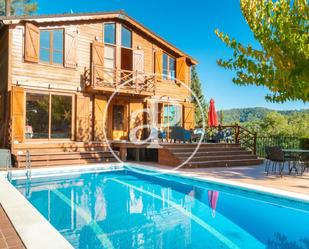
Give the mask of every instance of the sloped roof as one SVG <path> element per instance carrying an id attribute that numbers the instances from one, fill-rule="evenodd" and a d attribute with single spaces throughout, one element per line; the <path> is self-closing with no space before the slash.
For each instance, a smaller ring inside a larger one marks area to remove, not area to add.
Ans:
<path id="1" fill-rule="evenodd" d="M 143 32 L 143 33 L 157 41 L 159 43 L 175 52 L 181 56 L 186 56 L 190 60 L 192 64 L 197 64 L 196 60 L 167 41 L 131 17 L 127 15 L 124 11 L 120 10 L 121 11 L 107 12 L 95 12 L 85 13 L 63 14 L 43 15 L 13 16 L 0 18 L 3 24 L 7 25 L 18 24 L 22 22 L 29 21 L 40 23 L 66 22 L 67 22 L 96 20 L 107 19 L 118 19 L 129 24 Z"/>

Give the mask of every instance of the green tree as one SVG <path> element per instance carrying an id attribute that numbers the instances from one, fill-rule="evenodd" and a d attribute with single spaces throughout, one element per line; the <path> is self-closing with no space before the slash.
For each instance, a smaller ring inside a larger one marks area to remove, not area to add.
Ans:
<path id="1" fill-rule="evenodd" d="M 11 3 L 11 15 L 25 15 L 32 14 L 36 12 L 38 8 L 38 5 L 36 1 L 30 0 L 12 0 Z M 1 16 L 5 15 L 5 0 L 0 0 L 0 16 Z"/>
<path id="2" fill-rule="evenodd" d="M 197 127 L 202 127 L 203 125 L 203 114 L 206 122 L 207 118 L 207 106 L 203 92 L 201 83 L 195 66 L 192 66 L 191 71 L 191 89 L 194 93 L 196 95 L 197 99 L 196 99 L 193 95 L 192 97 L 195 109 L 195 123 Z M 198 104 L 197 100 L 198 99 L 200 103 L 202 108 L 202 111 Z"/>
<path id="3" fill-rule="evenodd" d="M 291 134 L 291 128 L 288 123 L 288 119 L 283 115 L 277 112 L 271 112 L 266 115 L 266 116 L 261 123 L 261 128 L 263 132 L 263 135 L 270 136 L 290 136 Z"/>
<path id="4" fill-rule="evenodd" d="M 228 47 L 234 50 L 233 57 L 228 60 L 218 60 L 218 65 L 224 68 L 236 71 L 236 75 L 233 79 L 233 82 L 240 85 L 250 85 L 265 86 L 270 90 L 271 94 L 267 95 L 265 99 L 275 102 L 283 102 L 287 100 L 301 100 L 305 102 L 309 102 L 309 27 L 308 23 L 309 15 L 308 0 L 241 0 L 240 3 L 242 12 L 255 38 L 260 44 L 261 49 L 255 49 L 250 45 L 246 46 L 238 42 L 234 39 L 230 39 L 228 35 L 216 30 L 215 33 Z"/>

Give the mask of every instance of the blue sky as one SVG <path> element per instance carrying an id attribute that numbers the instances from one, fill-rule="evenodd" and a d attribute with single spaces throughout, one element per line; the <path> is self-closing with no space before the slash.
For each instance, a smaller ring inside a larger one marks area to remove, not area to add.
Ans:
<path id="1" fill-rule="evenodd" d="M 217 27 L 222 31 L 226 32 L 232 37 L 245 44 L 250 43 L 257 46 L 252 34 L 245 21 L 241 13 L 239 6 L 239 0 L 192 0 L 190 1 L 180 0 L 74 0 L 50 1 L 51 0 L 37 0 L 39 4 L 39 14 L 68 13 L 72 10 L 75 13 L 80 12 L 109 11 L 123 9 L 131 16 L 199 61 L 198 69 L 199 75 L 203 85 L 203 90 L 207 100 L 215 98 L 217 110 L 242 107 L 266 107 L 274 109 L 296 109 L 309 108 L 309 104 L 304 104 L 301 102 L 287 102 L 283 104 L 274 104 L 265 101 L 264 97 L 267 93 L 267 88 L 250 86 L 251 87 L 239 86 L 232 83 L 233 72 L 225 70 L 216 65 L 217 58 L 229 58 L 231 51 L 214 35 L 214 31 Z"/>

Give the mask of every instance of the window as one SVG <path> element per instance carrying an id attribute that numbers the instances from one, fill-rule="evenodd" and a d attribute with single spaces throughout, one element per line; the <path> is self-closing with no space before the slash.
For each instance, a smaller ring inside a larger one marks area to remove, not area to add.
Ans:
<path id="1" fill-rule="evenodd" d="M 168 55 L 164 53 L 163 56 L 163 79 L 166 80 L 168 79 Z"/>
<path id="2" fill-rule="evenodd" d="M 105 46 L 104 53 L 104 81 L 106 82 L 113 83 L 115 79 L 115 74 L 114 70 L 115 66 L 115 47 L 113 46 Z"/>
<path id="3" fill-rule="evenodd" d="M 167 130 L 169 130 L 168 128 L 172 127 L 177 126 L 181 126 L 182 120 L 182 107 L 181 105 L 171 104 L 164 104 L 163 115 L 163 120 L 164 128 L 167 128 Z"/>
<path id="4" fill-rule="evenodd" d="M 38 139 L 61 138 L 71 138 L 72 120 L 72 97 L 68 96 L 48 94 L 32 93 L 26 93 L 26 120 L 25 135 L 27 139 Z"/>
<path id="5" fill-rule="evenodd" d="M 116 31 L 115 27 L 116 27 L 115 23 L 105 23 L 104 26 L 104 43 L 115 44 L 116 42 L 116 34 L 115 30 Z"/>
<path id="6" fill-rule="evenodd" d="M 122 105 L 114 105 L 113 108 L 113 129 L 116 130 L 124 130 L 124 106 Z"/>
<path id="7" fill-rule="evenodd" d="M 163 79 L 166 80 L 174 80 L 176 76 L 175 71 L 176 65 L 175 60 L 174 58 L 170 56 L 165 53 L 163 53 Z"/>
<path id="8" fill-rule="evenodd" d="M 43 139 L 49 137 L 49 95 L 46 94 L 28 93 L 26 95 L 26 118 L 25 137 L 28 139 Z"/>
<path id="9" fill-rule="evenodd" d="M 121 29 L 121 44 L 123 47 L 132 48 L 132 32 L 128 29 L 126 27 L 122 26 Z"/>
<path id="10" fill-rule="evenodd" d="M 105 46 L 104 53 L 104 67 L 107 68 L 111 69 L 115 68 L 115 47 L 109 46 Z"/>
<path id="11" fill-rule="evenodd" d="M 176 66 L 175 62 L 175 59 L 170 57 L 169 58 L 169 79 L 174 80 L 176 76 L 175 73 L 175 67 L 176 69 L 175 64 Z"/>
<path id="12" fill-rule="evenodd" d="M 51 138 L 71 138 L 72 115 L 72 97 L 68 96 L 52 95 L 51 98 L 51 104 L 52 102 L 51 109 Z"/>
<path id="13" fill-rule="evenodd" d="M 63 30 L 61 29 L 57 29 L 55 30 L 41 30 L 40 33 L 40 61 L 43 62 L 53 64 L 57 64 L 62 65 L 63 63 Z"/>

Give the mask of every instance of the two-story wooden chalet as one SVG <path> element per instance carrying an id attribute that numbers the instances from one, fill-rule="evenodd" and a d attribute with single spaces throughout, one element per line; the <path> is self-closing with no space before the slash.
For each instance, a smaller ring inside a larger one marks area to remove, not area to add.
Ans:
<path id="1" fill-rule="evenodd" d="M 55 154 L 67 151 L 86 152 L 97 151 L 102 145 L 104 128 L 109 140 L 128 140 L 128 132 L 132 127 L 148 122 L 149 118 L 145 113 L 132 120 L 131 114 L 137 110 L 149 107 L 154 103 L 158 106 L 158 123 L 169 123 L 176 111 L 181 112 L 182 120 L 178 123 L 187 129 L 194 128 L 191 95 L 188 89 L 190 85 L 190 67 L 198 62 L 122 12 L 77 14 L 45 16 L 10 17 L 0 22 L 0 147 L 10 147 L 14 155 L 23 155 L 27 149 L 44 154 L 55 152 L 54 160 L 60 157 Z M 117 89 L 117 93 L 108 106 L 108 113 L 104 113 L 107 102 Z M 79 154 L 71 154 L 72 158 L 83 157 Z M 184 82 L 188 88 L 178 82 Z M 101 155 L 96 155 L 94 161 Z"/>

